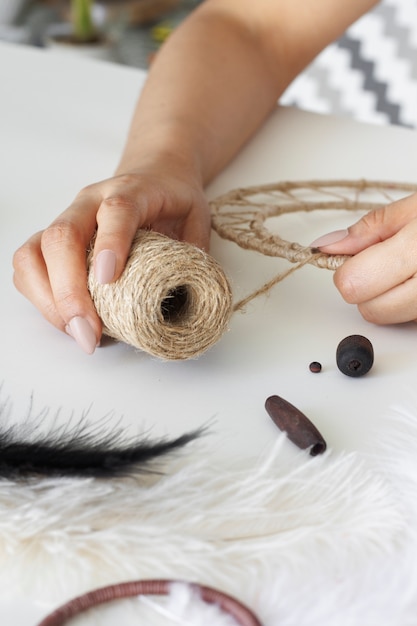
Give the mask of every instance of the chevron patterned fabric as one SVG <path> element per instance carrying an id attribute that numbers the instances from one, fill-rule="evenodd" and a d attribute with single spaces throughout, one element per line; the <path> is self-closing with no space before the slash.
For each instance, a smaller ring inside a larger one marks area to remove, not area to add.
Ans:
<path id="1" fill-rule="evenodd" d="M 306 110 L 346 116 L 365 122 L 384 124 L 393 124 L 417 129 L 417 0 L 383 0 L 380 4 L 350 27 L 340 39 L 326 48 L 304 72 L 297 77 L 284 94 L 280 101 L 283 105 L 293 105 Z"/>

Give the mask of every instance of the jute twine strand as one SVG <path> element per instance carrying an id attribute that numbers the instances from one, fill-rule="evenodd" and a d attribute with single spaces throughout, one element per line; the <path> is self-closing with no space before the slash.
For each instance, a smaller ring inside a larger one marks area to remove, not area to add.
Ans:
<path id="1" fill-rule="evenodd" d="M 251 300 L 268 292 L 275 285 L 306 264 L 312 264 L 320 268 L 335 270 L 346 260 L 346 256 L 324 254 L 310 247 L 287 241 L 267 228 L 265 222 L 270 218 L 301 211 L 328 210 L 369 211 L 417 191 L 416 184 L 359 180 L 285 182 L 235 189 L 211 202 L 212 227 L 222 237 L 238 244 L 241 248 L 256 251 L 269 256 L 284 258 L 294 264 L 289 270 L 280 273 L 234 305 L 230 285 L 220 265 L 209 255 L 191 244 L 175 241 L 158 233 L 142 230 L 137 233 L 123 274 L 117 281 L 104 285 L 97 284 L 92 270 L 93 252 L 88 257 L 89 272 L 88 286 L 98 313 L 103 323 L 105 334 L 165 360 L 181 360 L 197 357 L 216 343 L 226 331 L 233 312 L 242 310 Z"/>

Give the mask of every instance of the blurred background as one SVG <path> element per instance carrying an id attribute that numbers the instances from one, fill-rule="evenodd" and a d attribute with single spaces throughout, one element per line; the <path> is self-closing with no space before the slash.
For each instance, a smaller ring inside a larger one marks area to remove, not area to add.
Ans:
<path id="1" fill-rule="evenodd" d="M 342 38 L 330 46 L 295 80 L 282 97 L 281 103 L 320 113 L 340 115 L 375 124 L 393 124 L 417 129 L 417 0 L 382 0 L 374 9 L 348 29 Z M 0 0 L 0 39 L 17 44 L 48 48 L 53 52 L 80 54 L 81 47 L 90 56 L 147 70 L 155 55 L 171 33 L 203 0 L 104 0 L 91 3 L 91 13 L 96 34 L 100 33 L 106 39 L 106 45 L 100 47 L 91 45 L 77 46 L 68 39 L 72 29 L 70 0 Z"/>
<path id="2" fill-rule="evenodd" d="M 103 56 L 106 60 L 144 69 L 148 68 L 154 55 L 172 31 L 200 2 L 200 0 L 102 0 L 98 2 L 90 2 L 92 19 L 97 32 L 104 33 L 111 46 Z M 50 43 L 53 37 L 66 34 L 73 27 L 71 10 L 72 4 L 70 0 L 0 0 L 0 40 L 40 47 L 55 47 Z M 85 56 L 98 56 L 91 44 L 83 46 L 90 49 L 90 55 L 86 49 Z M 77 53 L 73 44 L 71 53 Z"/>

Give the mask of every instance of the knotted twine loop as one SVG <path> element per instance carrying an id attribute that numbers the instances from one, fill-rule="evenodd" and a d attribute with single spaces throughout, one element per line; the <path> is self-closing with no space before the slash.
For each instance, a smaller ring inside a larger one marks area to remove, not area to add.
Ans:
<path id="1" fill-rule="evenodd" d="M 156 232 L 139 230 L 134 240 L 124 272 L 116 282 L 102 285 L 96 282 L 92 266 L 92 251 L 88 259 L 88 287 L 98 314 L 104 325 L 103 332 L 113 338 L 131 345 L 152 355 L 168 360 L 182 360 L 197 357 L 217 342 L 227 329 L 232 312 L 232 292 L 228 281 L 220 265 L 209 255 L 197 247 L 187 243 L 173 240 Z"/>

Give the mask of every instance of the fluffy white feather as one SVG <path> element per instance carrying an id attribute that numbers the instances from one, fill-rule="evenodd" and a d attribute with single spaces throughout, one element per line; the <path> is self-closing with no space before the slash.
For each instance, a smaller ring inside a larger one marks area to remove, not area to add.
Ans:
<path id="1" fill-rule="evenodd" d="M 414 624 L 417 613 L 417 417 L 402 408 L 384 420 L 384 439 L 375 439 L 373 450 L 366 453 L 337 454 L 330 452 L 312 459 L 307 453 L 282 454 L 283 446 L 292 446 L 282 435 L 264 458 L 216 468 L 204 458 L 204 441 L 193 443 L 185 459 L 174 462 L 168 475 L 110 480 L 55 479 L 19 484 L 8 481 L 0 482 L 0 583 L 7 594 L 27 594 L 52 606 L 98 586 L 139 578 L 171 578 L 195 581 L 218 588 L 244 601 L 256 612 L 264 626 L 293 625 L 306 626 L 406 626 Z M 209 613 L 214 608 L 203 606 L 199 600 L 178 594 L 162 605 L 185 624 L 201 625 L 224 626 L 225 615 Z M 142 622 L 148 624 L 173 623 L 144 601 L 122 602 L 101 612 L 100 626 L 121 621 L 126 626 L 137 622 L 137 610 L 153 614 Z M 81 624 L 95 624 L 91 615 Z"/>

